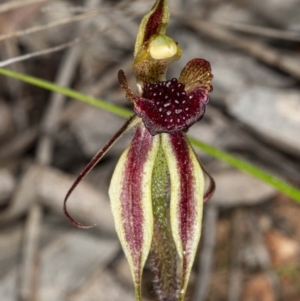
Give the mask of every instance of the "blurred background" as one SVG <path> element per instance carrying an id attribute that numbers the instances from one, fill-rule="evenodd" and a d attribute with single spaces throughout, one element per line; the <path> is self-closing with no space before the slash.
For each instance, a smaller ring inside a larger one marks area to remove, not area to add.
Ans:
<path id="1" fill-rule="evenodd" d="M 122 151 L 130 141 L 132 132 L 123 137 L 79 186 L 69 202 L 69 212 L 84 224 L 98 224 L 95 228 L 87 230 L 77 229 L 64 217 L 62 207 L 64 197 L 75 178 L 92 157 L 119 128 L 125 121 L 121 118 L 76 100 L 1 76 L 0 101 L 0 301 L 133 301 L 134 297 L 129 269 L 115 234 L 107 193 L 109 181 L 115 165 Z M 168 34 L 178 42 L 183 51 L 181 60 L 173 64 L 167 78 L 178 77 L 183 66 L 192 58 L 200 57 L 210 61 L 214 76 L 212 93 L 205 117 L 189 130 L 190 135 L 248 161 L 300 188 L 300 0 L 255 0 L 169 0 L 171 15 Z M 205 205 L 203 236 L 192 274 L 187 299 L 193 301 L 300 301 L 300 208 L 298 204 L 265 184 L 197 150 L 199 157 L 216 180 L 217 190 L 212 200 Z M 130 68 L 136 35 L 141 18 L 151 7 L 154 1 L 56 0 L 0 1 L 0 66 L 15 71 L 32 75 L 104 100 L 111 103 L 130 108 L 117 81 L 117 71 L 123 68 L 133 89 L 135 84 Z M 155 300 L 151 280 L 151 273 L 146 266 L 143 291 L 146 301 Z"/>

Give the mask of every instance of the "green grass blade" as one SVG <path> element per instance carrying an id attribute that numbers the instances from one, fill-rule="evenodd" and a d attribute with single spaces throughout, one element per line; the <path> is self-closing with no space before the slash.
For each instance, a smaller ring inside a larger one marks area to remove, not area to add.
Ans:
<path id="1" fill-rule="evenodd" d="M 195 146 L 216 158 L 227 163 L 232 166 L 247 173 L 256 178 L 264 182 L 269 184 L 277 189 L 277 190 L 290 197 L 299 203 L 300 203 L 300 190 L 291 185 L 284 181 L 266 172 L 255 166 L 250 163 L 240 159 L 221 150 L 213 147 L 197 140 L 193 138 L 189 137 L 190 142 Z"/>
<path id="2" fill-rule="evenodd" d="M 189 138 L 192 144 L 196 147 L 204 151 L 214 157 L 225 162 L 234 167 L 245 172 L 258 179 L 272 186 L 284 194 L 288 196 L 300 204 L 300 190 L 286 182 L 272 175 L 249 163 L 212 146 L 208 145 L 193 138 Z M 102 109 L 122 117 L 128 118 L 133 114 L 130 110 L 122 108 L 106 102 L 75 91 L 71 89 L 56 85 L 50 82 L 26 75 L 14 72 L 6 69 L 0 68 L 0 74 L 46 89 L 51 91 L 60 93 L 64 95 L 84 102 Z"/>
<path id="3" fill-rule="evenodd" d="M 115 114 L 122 117 L 128 118 L 133 114 L 130 110 L 118 107 L 118 106 L 108 103 L 102 100 L 91 97 L 84 94 L 71 89 L 67 88 L 57 85 L 45 80 L 43 80 L 30 76 L 11 71 L 7 69 L 0 68 L 0 74 L 34 85 L 51 91 L 60 93 L 64 95 L 81 101 Z M 116 78 L 117 80 L 117 75 Z"/>

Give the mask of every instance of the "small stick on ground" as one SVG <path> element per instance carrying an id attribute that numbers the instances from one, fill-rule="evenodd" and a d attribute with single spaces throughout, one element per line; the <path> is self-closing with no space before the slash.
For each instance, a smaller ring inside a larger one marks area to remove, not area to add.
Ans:
<path id="1" fill-rule="evenodd" d="M 224 45 L 229 45 L 240 50 L 244 51 L 271 66 L 281 70 L 286 73 L 290 75 L 298 80 L 300 79 L 300 71 L 298 61 L 290 56 L 279 52 L 269 46 L 265 45 L 253 38 L 247 37 L 248 38 L 243 38 L 233 33 L 210 22 L 189 19 L 183 15 L 177 13 L 176 15 L 180 18 L 183 23 L 209 37 L 217 40 L 224 43 Z"/>
<path id="2" fill-rule="evenodd" d="M 20 270 L 20 280 L 21 284 L 19 287 L 19 295 L 21 301 L 37 301 L 36 297 L 36 290 L 37 286 L 36 277 L 36 270 L 38 266 L 38 255 L 39 243 L 40 227 L 38 226 L 41 222 L 42 218 L 42 212 L 40 208 L 40 205 L 36 203 L 31 209 L 28 217 L 26 223 L 23 240 L 25 242 L 22 246 L 22 254 L 23 256 L 22 267 Z"/>
<path id="3" fill-rule="evenodd" d="M 112 28 L 114 26 L 112 25 L 111 25 L 95 31 L 94 31 L 83 36 L 78 37 L 68 42 L 60 44 L 60 45 L 49 48 L 43 50 L 37 51 L 27 54 L 11 58 L 4 61 L 0 62 L 0 68 L 19 62 L 30 59 L 40 56 L 49 54 L 66 49 L 88 40 L 94 37 L 100 33 L 102 33 Z"/>
<path id="4" fill-rule="evenodd" d="M 23 97 L 22 98 L 23 87 L 22 83 L 14 80 L 10 78 L 6 78 L 7 84 L 8 89 L 11 97 L 15 104 L 12 106 L 14 119 L 14 123 L 19 131 L 23 131 L 28 125 L 28 119 L 26 107 Z M 22 13 L 20 13 L 20 8 L 13 12 L 1 15 L 0 23 L 0 32 L 14 32 L 25 24 L 34 17 L 44 3 L 36 3 L 38 4 L 31 5 L 22 9 Z M 1 49 L 2 54 L 4 58 L 12 59 L 13 57 L 17 57 L 20 55 L 20 51 L 19 46 L 16 40 L 13 39 L 5 41 Z M 12 70 L 18 72 L 22 73 L 24 68 L 22 64 L 17 64 L 12 66 Z"/>
<path id="5" fill-rule="evenodd" d="M 263 238 L 262 232 L 259 226 L 258 220 L 256 216 L 253 211 L 250 211 L 248 215 L 246 220 L 249 228 L 252 240 L 255 247 L 256 252 L 256 256 L 261 269 L 265 270 L 267 276 L 274 293 L 276 300 L 281 300 L 282 293 L 280 289 L 280 283 L 278 277 L 276 273 L 272 268 L 272 266 L 269 252 Z"/>
<path id="6" fill-rule="evenodd" d="M 1 4 L 0 7 L 0 13 L 3 13 L 11 10 L 20 8 L 24 6 L 35 4 L 37 3 L 49 1 L 50 0 L 26 0 L 28 1 L 22 0 L 16 0 L 14 1 L 10 1 L 7 3 Z"/>
<path id="7" fill-rule="evenodd" d="M 73 16 L 69 18 L 65 18 L 61 20 L 50 23 L 44 25 L 40 25 L 25 29 L 25 30 L 14 31 L 0 35 L 0 41 L 7 40 L 7 39 L 16 38 L 31 34 L 37 33 L 45 30 L 52 29 L 57 27 L 76 22 L 89 18 L 97 16 L 100 14 L 100 10 L 96 10 L 91 12 L 81 14 L 77 16 Z"/>
<path id="8" fill-rule="evenodd" d="M 276 39 L 281 40 L 285 40 L 295 42 L 300 42 L 300 33 L 285 30 L 281 30 L 265 27 L 239 23 L 224 21 L 217 21 L 216 24 L 219 25 L 224 26 L 229 29 L 244 33 L 261 36 L 262 37 Z"/>
<path id="9" fill-rule="evenodd" d="M 243 233 L 241 227 L 243 223 L 244 215 L 243 209 L 238 208 L 234 210 L 232 218 L 232 235 L 231 258 L 231 265 L 229 279 L 229 286 L 228 301 L 239 301 L 241 293 L 243 278 L 243 273 L 241 265 L 241 250 L 243 243 Z"/>
<path id="10" fill-rule="evenodd" d="M 35 262 L 38 255 L 38 251 L 39 231 L 41 227 L 42 219 L 42 207 L 40 204 L 36 203 L 30 210 L 25 226 L 25 230 L 28 234 L 24 243 L 21 267 L 21 275 L 19 291 L 19 295 L 22 301 L 28 301 L 37 300 L 34 288 L 36 285 L 38 277 L 38 269 L 35 269 Z M 58 127 L 59 117 L 64 106 L 65 100 L 65 96 L 58 93 L 52 93 L 49 104 L 42 122 L 42 136 L 38 144 L 36 156 L 38 163 L 45 165 L 49 165 L 51 163 L 54 145 L 53 136 Z M 80 57 L 81 49 L 78 47 L 74 47 L 65 53 L 63 60 L 60 66 L 56 80 L 56 84 L 63 86 L 69 86 L 73 78 Z M 86 3 L 88 6 L 97 4 L 98 0 L 87 0 Z M 85 28 L 83 23 L 79 31 L 82 33 Z"/>
<path id="11" fill-rule="evenodd" d="M 30 147 L 37 138 L 39 130 L 37 127 L 31 127 L 33 128 L 29 128 L 11 139 L 4 145 L 0 148 L 0 162 L 4 161 L 3 162 L 20 155 L 29 147 Z"/>

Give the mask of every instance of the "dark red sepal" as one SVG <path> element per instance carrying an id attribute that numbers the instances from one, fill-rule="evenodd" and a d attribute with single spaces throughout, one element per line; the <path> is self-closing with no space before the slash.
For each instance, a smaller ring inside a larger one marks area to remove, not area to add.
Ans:
<path id="1" fill-rule="evenodd" d="M 81 223 L 76 221 L 69 213 L 67 209 L 67 202 L 70 196 L 74 190 L 81 181 L 95 166 L 106 153 L 115 142 L 128 130 L 136 123 L 137 117 L 138 116 L 134 115 L 127 121 L 114 136 L 105 144 L 103 148 L 98 151 L 98 152 L 86 166 L 76 179 L 67 193 L 65 197 L 63 205 L 63 209 L 65 216 L 69 219 L 71 223 L 79 228 L 87 229 L 95 226 L 95 224 L 93 225 L 86 226 Z"/>

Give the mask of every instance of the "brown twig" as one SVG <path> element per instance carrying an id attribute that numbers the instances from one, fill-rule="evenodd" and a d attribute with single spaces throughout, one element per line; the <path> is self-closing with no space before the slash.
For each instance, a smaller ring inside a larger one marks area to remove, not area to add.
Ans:
<path id="1" fill-rule="evenodd" d="M 130 54 L 129 56 L 125 57 L 122 63 L 123 64 L 118 64 L 116 67 L 112 68 L 107 72 L 105 70 L 105 76 L 100 76 L 100 80 L 95 83 L 93 83 L 84 89 L 85 92 L 92 95 L 100 95 L 111 88 L 112 86 L 116 84 L 116 80 L 118 71 L 121 69 L 121 70 L 125 70 L 125 72 L 130 70 L 130 65 L 132 61 L 132 55 Z"/>
<path id="2" fill-rule="evenodd" d="M 11 204 L 7 210 L 0 213 L 0 226 L 14 223 L 16 219 L 28 212 L 28 208 L 31 208 L 36 200 L 44 207 L 49 209 L 59 215 L 63 216 L 62 204 L 66 193 L 73 183 L 75 178 L 54 168 L 49 167 L 37 164 L 33 164 L 24 175 L 14 194 Z M 72 197 L 72 204 L 70 204 L 70 210 L 75 218 L 81 219 L 83 223 L 97 222 L 96 228 L 107 236 L 115 236 L 115 230 L 109 202 L 106 194 L 96 189 L 87 183 L 83 182 L 77 189 Z M 99 212 L 101 212 L 101 219 L 99 219 Z"/>
<path id="3" fill-rule="evenodd" d="M 94 37 L 100 33 L 102 33 L 108 30 L 113 28 L 113 26 L 111 25 L 106 27 L 89 33 L 82 36 L 76 38 L 68 42 L 61 44 L 57 46 L 27 54 L 19 56 L 0 62 L 0 68 L 22 61 L 34 58 L 43 55 L 50 54 L 55 52 L 60 51 L 65 49 L 76 45 Z"/>
<path id="4" fill-rule="evenodd" d="M 0 168 L 0 206 L 2 206 L 6 204 L 8 199 L 11 197 L 14 190 L 16 186 L 16 182 L 14 177 L 12 173 L 7 169 L 3 168 Z"/>
<path id="5" fill-rule="evenodd" d="M 256 35 L 268 38 L 291 41 L 296 42 L 300 42 L 300 33 L 285 30 L 281 30 L 270 28 L 265 27 L 246 24 L 241 23 L 237 23 L 225 21 L 216 21 L 218 22 L 214 22 L 214 23 L 223 27 L 224 26 L 229 29 L 234 30 L 240 32 Z"/>
<path id="6" fill-rule="evenodd" d="M 14 31 L 0 35 L 0 41 L 7 40 L 5 39 L 17 38 L 22 36 L 40 32 L 41 31 L 56 28 L 56 27 L 76 22 L 80 21 L 99 15 L 100 11 L 101 10 L 97 10 L 90 12 L 81 14 L 76 16 L 74 16 L 50 23 L 44 25 L 40 25 L 25 29 L 25 30 Z"/>
<path id="7" fill-rule="evenodd" d="M 40 209 L 40 205 L 36 203 L 31 209 L 28 217 L 26 222 L 26 226 L 24 232 L 22 250 L 22 262 L 20 272 L 20 281 L 19 292 L 20 300 L 25 301 L 36 301 L 36 294 L 35 290 L 36 286 L 36 270 L 38 262 L 39 237 L 41 228 L 39 226 L 41 222 L 42 218 L 42 210 Z"/>
<path id="8" fill-rule="evenodd" d="M 226 128 L 228 128 L 228 132 L 232 137 L 232 134 L 240 139 L 239 145 L 234 145 L 233 147 L 229 147 L 228 150 L 237 152 L 245 152 L 254 154 L 256 159 L 257 158 L 261 161 L 257 164 L 268 164 L 268 168 L 277 174 L 291 180 L 297 179 L 300 171 L 300 166 L 290 159 L 289 159 L 280 152 L 274 148 L 267 145 L 263 144 L 254 137 L 247 129 L 243 124 L 239 123 L 235 123 L 225 114 L 221 112 L 216 108 L 210 107 L 210 109 L 206 111 L 206 116 L 208 116 L 212 119 L 217 120 L 221 129 L 222 126 L 224 132 Z M 222 139 L 226 140 L 227 135 L 223 135 Z"/>
<path id="9" fill-rule="evenodd" d="M 0 13 L 2 13 L 15 9 L 21 8 L 21 7 L 37 3 L 49 1 L 47 0 L 26 0 L 28 1 L 20 0 L 16 0 L 14 1 L 10 1 L 7 3 L 3 3 L 5 4 L 0 5 Z"/>
<path id="10" fill-rule="evenodd" d="M 12 110 L 14 119 L 14 123 L 18 131 L 24 131 L 28 125 L 28 118 L 23 99 L 21 98 L 22 88 L 22 82 L 14 80 L 10 78 L 6 78 L 7 83 L 7 87 L 10 95 L 13 100 L 14 104 L 12 107 Z M 11 40 L 9 41 L 5 41 L 3 49 L 3 53 L 6 58 L 12 58 L 20 55 L 18 54 L 20 53 L 15 40 Z M 24 72 L 22 64 L 17 64 L 12 66 L 12 70 L 16 72 Z"/>
<path id="11" fill-rule="evenodd" d="M 39 2 L 22 8 L 22 14 L 21 12 L 21 8 L 9 13 L 3 14 L 1 16 L 0 23 L 1 21 L 0 32 L 13 32 L 26 24 L 30 20 L 34 17 L 39 10 L 44 4 Z M 14 100 L 15 104 L 13 107 L 13 111 L 14 121 L 18 130 L 21 131 L 25 130 L 28 125 L 28 118 L 25 105 L 24 100 L 21 96 L 23 89 L 22 90 L 23 85 L 20 81 L 16 81 L 10 78 L 5 78 L 8 84 L 7 86 L 9 90 L 11 98 Z M 12 58 L 20 56 L 20 50 L 18 44 L 15 39 L 5 41 L 2 48 L 4 57 L 9 59 Z M 23 64 L 17 64 L 12 66 L 12 70 L 18 72 L 23 72 Z M 7 4 L 13 4 L 11 2 Z"/>
<path id="12" fill-rule="evenodd" d="M 27 149 L 36 139 L 39 131 L 37 127 L 33 127 L 26 130 L 20 133 L 14 137 L 3 146 L 0 150 L 0 162 L 5 161 L 11 158 L 13 158 L 19 155 Z"/>
<path id="13" fill-rule="evenodd" d="M 243 222 L 244 216 L 244 212 L 239 208 L 234 211 L 232 218 L 232 229 L 233 233 L 231 251 L 231 264 L 229 280 L 229 286 L 228 301 L 239 301 L 241 292 L 243 277 L 243 272 L 241 266 L 241 250 L 243 239 L 243 233 L 241 229 L 241 226 Z"/>
<path id="14" fill-rule="evenodd" d="M 37 300 L 33 289 L 36 282 L 38 272 L 34 273 L 34 260 L 37 256 L 38 252 L 38 248 L 39 232 L 35 229 L 40 229 L 42 220 L 42 208 L 40 204 L 36 203 L 30 210 L 26 223 L 25 228 L 28 235 L 24 243 L 23 256 L 21 267 L 21 274 L 19 295 L 23 301 Z M 54 143 L 53 139 L 53 135 L 57 129 L 59 117 L 64 105 L 65 98 L 62 94 L 56 93 L 52 93 L 50 99 L 49 105 L 46 110 L 42 125 L 42 136 L 38 144 L 36 156 L 38 163 L 45 165 L 49 165 L 51 163 Z M 55 82 L 59 85 L 65 86 L 69 86 L 74 75 L 80 56 L 80 47 L 74 47 L 65 54 L 62 62 Z M 87 6 L 99 1 L 97 0 L 87 0 Z M 84 29 L 84 25 L 81 25 L 80 32 L 82 33 Z M 36 218 L 37 215 L 40 218 Z"/>
<path id="15" fill-rule="evenodd" d="M 274 293 L 276 300 L 280 300 L 282 295 L 280 288 L 280 283 L 275 271 L 272 269 L 270 255 L 263 239 L 262 231 L 259 226 L 258 220 L 255 214 L 251 210 L 247 215 L 246 221 L 249 228 L 252 240 L 254 246 L 254 250 L 256 250 L 255 254 L 258 262 L 261 268 L 265 270 L 269 281 Z"/>
<path id="16" fill-rule="evenodd" d="M 31 34 L 36 33 L 72 23 L 81 21 L 90 18 L 99 16 L 101 14 L 108 13 L 114 14 L 119 12 L 117 11 L 122 11 L 122 16 L 120 13 L 119 15 L 122 19 L 123 22 L 126 18 L 123 16 L 124 12 L 123 8 L 126 7 L 124 2 L 122 2 L 115 6 L 113 12 L 111 7 L 98 9 L 90 8 L 85 8 L 84 11 L 88 10 L 89 11 L 67 18 L 66 18 L 46 24 L 36 26 L 22 30 L 17 31 L 13 28 L 9 27 L 10 32 L 0 35 L 0 42 L 7 39 L 16 38 Z M 137 30 L 133 30 L 130 27 L 130 32 L 134 32 Z M 127 28 L 124 29 L 128 30 Z"/>
<path id="17" fill-rule="evenodd" d="M 176 13 L 177 17 L 179 17 L 185 24 L 194 29 L 209 37 L 217 40 L 222 42 L 226 45 L 239 49 L 255 57 L 269 65 L 276 68 L 281 70 L 286 73 L 287 73 L 298 80 L 300 80 L 300 71 L 298 61 L 290 56 L 283 54 L 268 46 L 263 44 L 255 39 L 250 37 L 244 38 L 241 37 L 209 22 L 191 19 L 188 18 L 182 14 Z"/>

